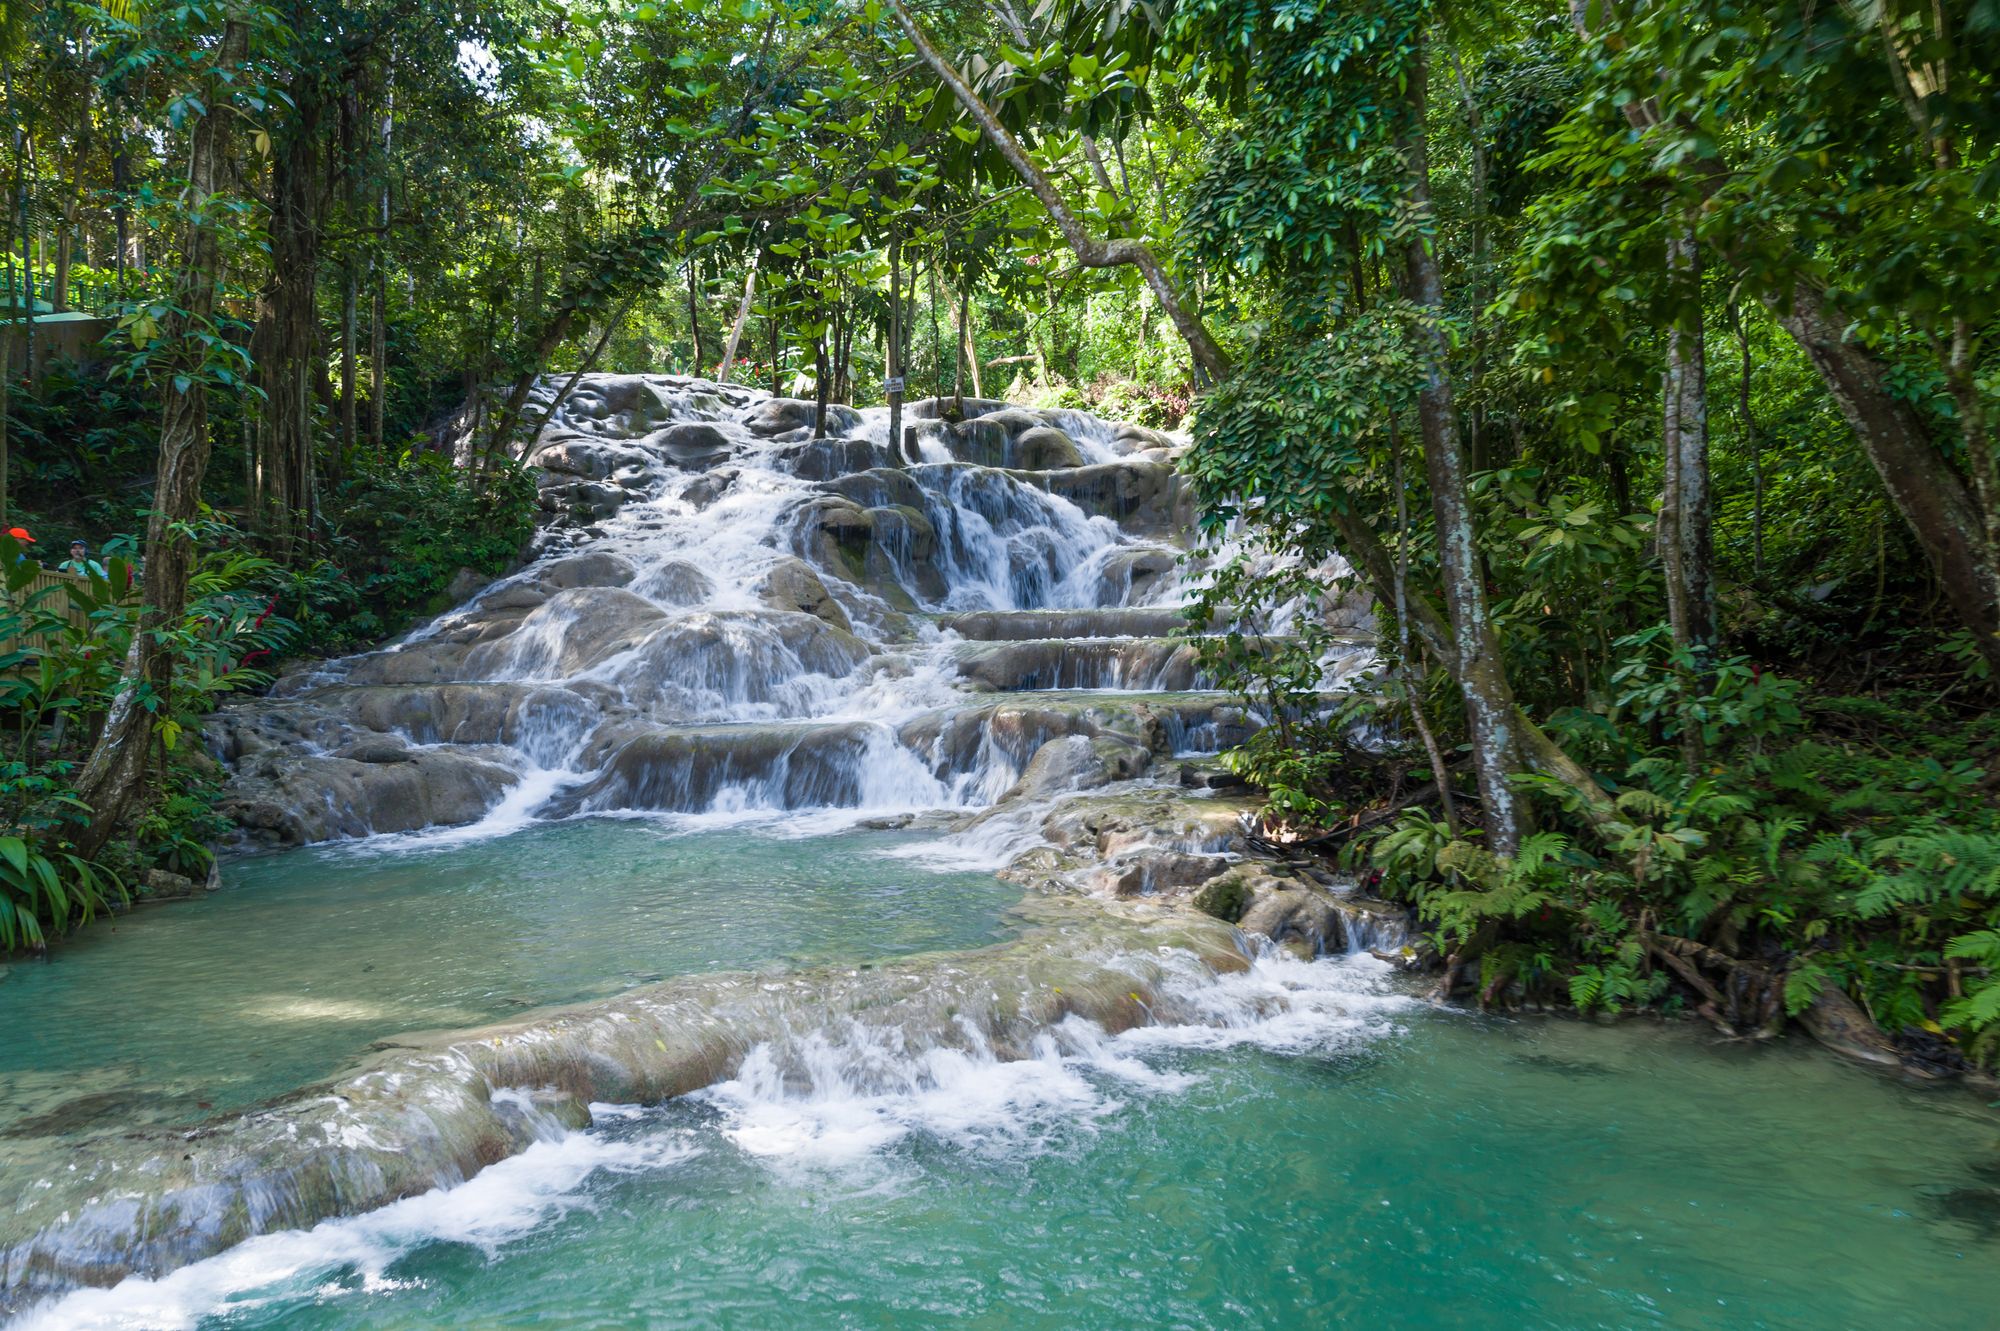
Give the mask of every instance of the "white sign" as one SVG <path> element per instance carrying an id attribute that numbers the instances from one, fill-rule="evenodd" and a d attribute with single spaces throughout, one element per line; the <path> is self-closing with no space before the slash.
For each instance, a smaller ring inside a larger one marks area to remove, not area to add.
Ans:
<path id="1" fill-rule="evenodd" d="M 884 388 L 885 393 L 895 395 L 902 394 L 905 390 L 905 379 L 901 375 L 885 379 Z"/>

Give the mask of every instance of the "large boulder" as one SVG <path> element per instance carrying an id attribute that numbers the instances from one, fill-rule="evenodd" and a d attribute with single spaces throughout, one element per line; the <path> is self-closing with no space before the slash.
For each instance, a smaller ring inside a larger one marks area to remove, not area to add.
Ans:
<path id="1" fill-rule="evenodd" d="M 1099 566 L 1097 600 L 1104 605 L 1127 605 L 1142 604 L 1172 582 L 1179 560 L 1172 551 L 1148 547 L 1133 547 L 1115 552 Z"/>
<path id="2" fill-rule="evenodd" d="M 780 438 L 801 431 L 812 432 L 816 419 L 816 405 L 813 401 L 791 398 L 769 398 L 758 404 L 743 419 L 744 428 L 765 438 Z M 826 433 L 831 436 L 846 436 L 861 425 L 860 413 L 851 407 L 840 404 L 828 404 L 826 416 Z"/>
<path id="3" fill-rule="evenodd" d="M 898 466 L 900 460 L 895 451 L 886 445 L 859 438 L 836 438 L 830 437 L 793 444 L 781 455 L 784 465 L 794 474 L 804 479 L 824 481 L 858 472 Z"/>
<path id="4" fill-rule="evenodd" d="M 1194 518 L 1192 494 L 1169 463 L 1123 458 L 1119 461 L 1038 472 L 1019 468 L 1019 479 L 1067 499 L 1090 514 L 1112 518 L 1127 530 L 1181 538 L 1192 528 Z"/>
<path id="5" fill-rule="evenodd" d="M 1023 431 L 1013 441 L 1008 450 L 1007 465 L 1014 468 L 1033 471 L 1079 468 L 1085 461 L 1075 442 L 1062 430 L 1047 426 L 1037 426 Z"/>
<path id="6" fill-rule="evenodd" d="M 544 588 L 558 591 L 581 587 L 623 587 L 629 585 L 636 575 L 634 566 L 621 556 L 607 552 L 589 551 L 553 561 L 535 571 L 534 581 Z M 541 601 L 536 601 L 523 608 L 532 608 Z"/>
<path id="7" fill-rule="evenodd" d="M 669 461 L 686 470 L 706 471 L 728 460 L 734 450 L 734 444 L 729 435 L 718 425 L 706 422 L 685 422 L 672 425 L 648 440 Z"/>
<path id="8" fill-rule="evenodd" d="M 638 732 L 616 751 L 592 780 L 565 794 L 551 807 L 556 815 L 599 809 L 640 809 L 689 812 L 709 810 L 726 790 L 745 793 L 756 803 L 779 808 L 854 806 L 860 802 L 867 729 L 864 725 L 769 725 L 719 726 L 679 730 L 662 729 Z"/>
<path id="9" fill-rule="evenodd" d="M 650 375 L 596 373 L 583 378 L 564 403 L 557 419 L 569 428 L 615 439 L 634 439 L 651 432 L 670 420 L 674 410 Z"/>
<path id="10" fill-rule="evenodd" d="M 472 678 L 569 678 L 639 642 L 665 617 L 657 606 L 628 590 L 610 587 L 578 587 L 559 591 L 525 617 L 518 628 L 505 638 L 477 645 L 466 657 L 465 666 Z"/>
<path id="11" fill-rule="evenodd" d="M 620 450 L 616 445 L 582 435 L 566 435 L 546 440 L 529 455 L 528 464 L 554 476 L 599 480 L 609 477 L 620 464 Z"/>
<path id="12" fill-rule="evenodd" d="M 436 747 L 406 750 L 395 759 L 386 743 L 357 748 L 353 757 L 304 755 L 295 751 L 265 753 L 241 762 L 218 807 L 251 839 L 269 844 L 290 845 L 472 822 L 483 816 L 519 778 L 513 770 L 478 752 Z"/>
<path id="13" fill-rule="evenodd" d="M 776 717 L 797 717 L 824 710 L 835 681 L 849 676 L 872 655 L 869 647 L 853 635 L 809 614 L 774 611 L 715 612 L 678 616 L 662 623 L 604 676 L 628 700 L 659 720 L 716 721 L 742 716 L 748 708 Z"/>
<path id="14" fill-rule="evenodd" d="M 346 682 L 358 685 L 419 685 L 449 682 L 466 678 L 467 645 L 434 637 L 394 650 L 373 653 L 356 658 L 347 664 L 344 676 Z"/>
<path id="15" fill-rule="evenodd" d="M 810 614 L 845 632 L 851 631 L 852 625 L 845 611 L 810 566 L 800 559 L 788 557 L 780 561 L 763 579 L 756 590 L 761 600 L 773 609 Z"/>
<path id="16" fill-rule="evenodd" d="M 852 500 L 829 493 L 802 504 L 790 520 L 793 550 L 820 571 L 867 588 L 901 612 L 916 609 L 917 598 L 933 602 L 943 598 L 948 588 L 936 563 L 937 534 L 925 514 L 914 507 L 892 506 L 865 509 Z"/>
<path id="17" fill-rule="evenodd" d="M 669 560 L 653 567 L 634 586 L 634 590 L 656 601 L 675 606 L 688 607 L 705 604 L 715 594 L 714 580 L 694 565 L 684 560 Z"/>
<path id="18" fill-rule="evenodd" d="M 892 468 L 874 468 L 830 479 L 819 485 L 821 490 L 847 498 L 864 508 L 895 506 L 922 508 L 927 503 L 923 489 L 906 471 Z"/>
<path id="19" fill-rule="evenodd" d="M 1144 850 L 1099 865 L 1088 874 L 1092 889 L 1106 895 L 1122 897 L 1176 893 L 1200 887 L 1231 868 L 1233 862 L 1226 856 L 1155 850 Z"/>
<path id="20" fill-rule="evenodd" d="M 1129 780 L 1143 773 L 1150 764 L 1152 756 L 1144 747 L 1120 737 L 1073 734 L 1046 742 L 1036 749 L 1015 786 L 1007 792 L 1006 799 L 1038 799 L 1065 792 L 1095 789 L 1115 781 Z"/>

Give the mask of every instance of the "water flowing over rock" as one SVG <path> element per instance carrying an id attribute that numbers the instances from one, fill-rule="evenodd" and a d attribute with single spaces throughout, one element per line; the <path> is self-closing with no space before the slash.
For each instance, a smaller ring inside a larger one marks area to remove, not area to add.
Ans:
<path id="1" fill-rule="evenodd" d="M 588 374 L 524 449 L 550 516 L 532 562 L 391 647 L 292 675 L 266 699 L 230 704 L 213 721 L 211 744 L 231 768 L 227 809 L 254 838 L 277 845 L 471 822 L 634 809 L 700 813 L 830 807 L 877 813 L 983 807 L 1013 791 L 1042 794 L 1129 777 L 1159 755 L 1212 752 L 1240 739 L 1261 720 L 1202 676 L 1181 610 L 1203 565 L 1191 559 L 1191 499 L 1172 468 L 1177 439 L 1065 410 L 1035 410 L 983 400 L 911 403 L 905 440 L 889 440 L 885 410 L 832 406 L 817 438 L 814 403 L 667 375 Z M 1038 747 L 1054 739 L 1072 746 L 1033 768 Z M 545 414 L 555 389 L 544 383 L 535 405 Z"/>
<path id="2" fill-rule="evenodd" d="M 1392 955 L 1407 942 L 1403 914 L 1310 872 L 1250 855 L 1243 834 L 1253 802 L 1200 761 L 1251 736 L 1264 718 L 1203 676 L 1184 608 L 1202 574 L 1173 438 L 1087 416 L 977 400 L 911 403 L 905 439 L 889 440 L 885 412 L 834 406 L 817 438 L 815 404 L 671 376 L 590 374 L 524 449 L 549 516 L 531 561 L 388 649 L 304 669 L 216 715 L 208 738 L 230 771 L 225 806 L 252 841 L 283 845 L 475 824 L 468 837 L 589 813 L 723 819 L 793 811 L 842 811 L 869 826 L 921 827 L 1028 890 L 1013 943 L 853 969 L 691 977 L 473 1032 L 400 1037 L 334 1080 L 198 1127 L 74 1135 L 78 1123 L 24 1121 L 8 1131 L 20 1168 L 0 1177 L 0 1312 L 74 1286 L 163 1274 L 248 1239 L 454 1185 L 531 1145 L 591 1123 L 594 1102 L 653 1103 L 736 1077 L 810 1080 L 831 1042 L 871 1049 L 840 1077 L 907 1079 L 938 1053 L 1009 1061 L 1140 1025 L 1217 1023 L 1216 977 L 1250 968 L 1257 948 Z M 1238 1014 L 1255 1021 L 1292 1002 L 1280 986 Z M 1364 654 L 1358 645 L 1326 663 L 1329 682 Z M 1258 633 L 1285 632 L 1282 607 Z"/>
<path id="3" fill-rule="evenodd" d="M 1037 1039 L 1071 1016 L 1111 1033 L 1156 1020 L 1212 1021 L 1197 992 L 1210 974 L 1248 967 L 1233 930 L 1218 922 L 1149 908 L 1042 902 L 1024 908 L 1030 928 L 1018 941 L 992 948 L 859 970 L 699 977 L 639 989 L 615 1000 L 461 1034 L 399 1038 L 353 1074 L 226 1122 L 190 1132 L 141 1129 L 98 1141 L 33 1183 L 19 1170 L 0 1191 L 0 1315 L 47 1293 L 139 1275 L 158 1276 L 255 1236 L 364 1210 L 465 1179 L 536 1141 L 590 1123 L 592 1103 L 655 1103 L 734 1076 L 752 1050 L 782 1075 L 813 1045 L 866 1026 L 904 1051 L 975 1050 L 983 1057 L 1025 1058 Z"/>

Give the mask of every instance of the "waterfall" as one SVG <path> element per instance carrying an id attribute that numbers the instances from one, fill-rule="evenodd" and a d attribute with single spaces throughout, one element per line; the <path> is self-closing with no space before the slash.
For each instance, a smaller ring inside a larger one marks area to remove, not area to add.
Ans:
<path id="1" fill-rule="evenodd" d="M 282 682 L 274 699 L 226 708 L 211 733 L 232 768 L 231 811 L 270 841 L 295 842 L 470 824 L 504 830 L 531 819 L 626 811 L 727 815 L 744 811 L 980 809 L 1010 792 L 1044 742 L 1068 736 L 1125 741 L 1158 758 L 1238 743 L 1257 721 L 1201 674 L 1194 649 L 1175 635 L 1204 561 L 1192 552 L 1191 503 L 1171 464 L 1182 440 L 1080 413 L 971 402 L 965 421 L 940 420 L 935 402 L 912 403 L 906 440 L 888 440 L 886 411 L 833 408 L 830 438 L 813 438 L 813 404 L 676 376 L 589 374 L 549 418 L 527 454 L 549 520 L 530 563 L 387 649 L 335 662 Z M 536 406 L 546 415 L 554 388 L 544 384 Z"/>

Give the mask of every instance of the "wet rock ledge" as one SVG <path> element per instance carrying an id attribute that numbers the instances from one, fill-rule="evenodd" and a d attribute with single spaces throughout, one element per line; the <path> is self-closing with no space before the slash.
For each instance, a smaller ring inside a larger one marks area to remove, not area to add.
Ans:
<path id="1" fill-rule="evenodd" d="M 1034 897 L 1018 908 L 1025 930 L 1016 940 L 984 949 L 861 968 L 693 977 L 644 988 L 611 1000 L 461 1033 L 403 1037 L 386 1043 L 354 1072 L 222 1123 L 185 1131 L 144 1131 L 79 1142 L 8 1143 L 26 1149 L 0 1183 L 0 1316 L 79 1285 L 109 1285 L 129 1275 L 157 1277 L 256 1235 L 370 1209 L 463 1179 L 553 1133 L 588 1125 L 592 1102 L 657 1103 L 728 1078 L 749 1049 L 767 1041 L 776 1047 L 849 1021 L 902 1029 L 911 1045 L 967 1048 L 982 1042 L 1002 1058 L 1024 1057 L 1036 1036 L 1072 1013 L 1117 1032 L 1144 1022 L 1183 1019 L 1171 981 L 1246 968 L 1237 930 L 1226 922 L 1164 903 Z"/>

